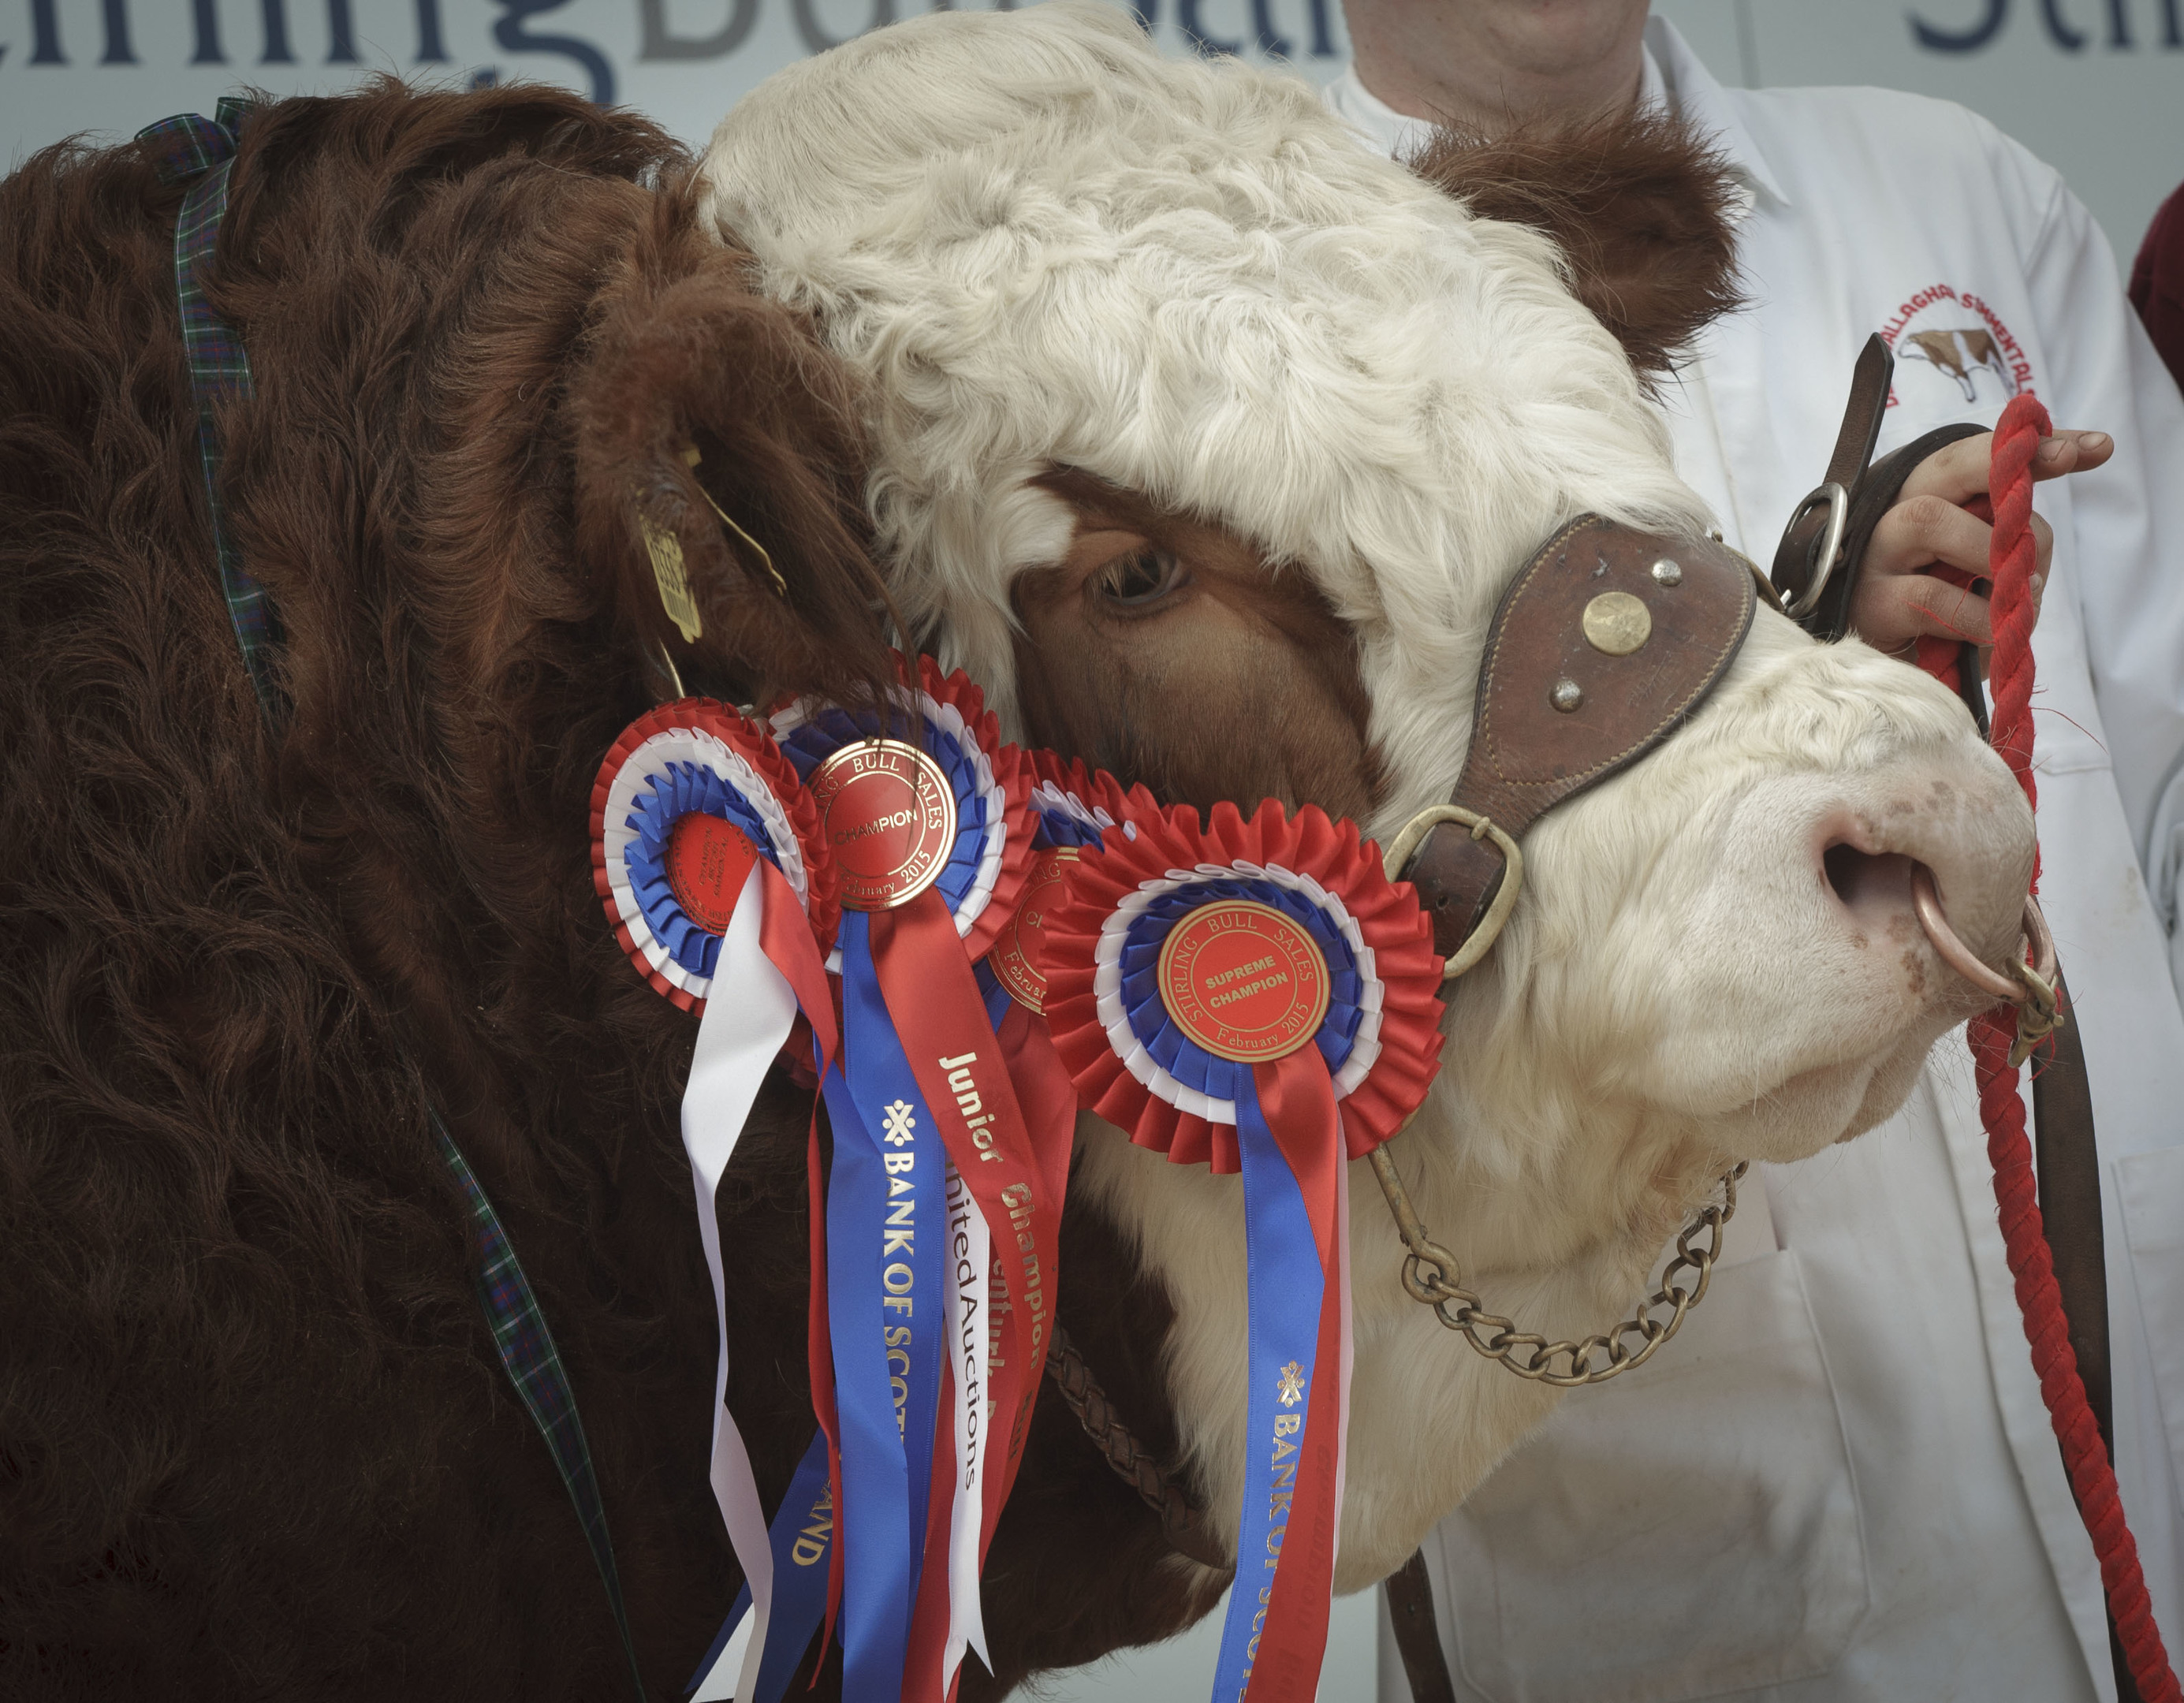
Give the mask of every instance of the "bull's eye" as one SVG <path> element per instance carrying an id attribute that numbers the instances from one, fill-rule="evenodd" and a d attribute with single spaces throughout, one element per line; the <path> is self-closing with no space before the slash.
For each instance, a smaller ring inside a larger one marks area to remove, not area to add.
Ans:
<path id="1" fill-rule="evenodd" d="M 1090 587 L 1103 603 L 1122 609 L 1141 609 L 1162 600 L 1185 584 L 1186 576 L 1179 559 L 1170 552 L 1149 544 L 1102 567 L 1093 578 Z"/>

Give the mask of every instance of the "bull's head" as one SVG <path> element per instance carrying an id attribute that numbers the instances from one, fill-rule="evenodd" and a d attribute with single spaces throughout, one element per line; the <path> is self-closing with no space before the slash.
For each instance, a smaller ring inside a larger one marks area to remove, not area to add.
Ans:
<path id="1" fill-rule="evenodd" d="M 817 316 L 826 340 L 870 384 L 873 509 L 898 598 L 922 641 L 979 679 L 1015 736 L 1106 766 L 1172 801 L 1312 801 L 1382 837 L 1448 796 L 1466 754 L 1483 635 L 1512 575 L 1556 526 L 1585 510 L 1663 533 L 1704 532 L 1709 516 L 1675 474 L 1640 369 L 1726 295 L 1727 241 L 1713 225 L 1693 283 L 1665 303 L 1602 279 L 1602 251 L 1468 208 L 1550 208 L 1556 198 L 1513 192 L 1523 149 L 1445 155 L 1437 186 L 1364 151 L 1297 81 L 1230 64 L 1162 62 L 1119 12 L 1064 3 L 1013 15 L 936 14 L 783 73 L 722 123 L 706 162 L 713 217 L 758 256 L 769 292 Z M 1725 682 L 1663 747 L 1533 830 L 1524 896 L 1490 958 L 1453 989 L 1440 1082 L 1395 1155 L 1428 1220 L 1493 1308 L 1546 1333 L 1583 1335 L 1627 1309 L 1672 1227 L 1735 1159 L 1794 1160 L 1870 1127 L 1902 1102 L 1931 1043 L 1983 1000 L 1937 960 L 1914 919 L 1909 871 L 1930 865 L 1959 930 L 1992 960 L 2013 943 L 2032 848 L 2027 810 L 1956 698 L 1857 642 L 1823 647 L 1763 609 Z M 1387 1572 L 1552 1400 L 1452 1344 L 1398 1283 L 1399 1245 L 1373 1189 L 1356 1193 L 1357 1374 L 1339 1589 Z M 1245 1259 L 1237 1180 L 1167 1164 L 1088 1119 L 1072 1202 L 1112 1218 L 1174 1298 L 1167 1384 L 1219 1530 L 1233 1531 L 1240 1487 Z M 1702 207 L 1720 190 L 1687 148 L 1682 180 Z"/>

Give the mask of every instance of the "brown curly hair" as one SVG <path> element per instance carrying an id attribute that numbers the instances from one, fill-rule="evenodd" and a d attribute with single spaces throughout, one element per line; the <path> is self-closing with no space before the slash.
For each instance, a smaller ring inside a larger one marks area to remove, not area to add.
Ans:
<path id="1" fill-rule="evenodd" d="M 263 105 L 245 123 L 209 292 L 249 350 L 256 389 L 225 409 L 224 516 L 287 626 L 277 671 L 292 712 L 269 728 L 249 687 L 219 592 L 175 300 L 171 240 L 180 198 L 139 147 L 48 148 L 0 183 L 0 1694 L 11 1699 L 602 1697 L 628 1688 L 599 1581 L 551 1461 L 504 1382 L 471 1288 L 465 1215 L 426 1121 L 436 1104 L 504 1218 L 559 1338 L 588 1431 L 650 1686 L 674 1694 L 735 1585 L 705 1474 L 713 1327 L 676 1120 L 696 1025 L 644 986 L 604 928 L 588 868 L 587 797 L 601 753 L 663 689 L 663 653 L 692 686 L 748 698 L 783 688 L 855 694 L 887 675 L 883 587 L 866 551 L 856 397 L 802 325 L 747 288 L 743 258 L 698 232 L 682 152 L 652 125 L 544 88 L 417 94 L 388 82 L 353 96 Z M 802 1365 L 803 1134 L 809 1099 L 782 1084 L 758 1121 L 723 1201 L 740 1316 L 735 1400 L 774 1493 L 811 1431 Z M 637 527 L 638 504 L 682 539 L 705 630 L 693 646 L 666 623 Z M 787 594 L 714 521 L 679 452 L 692 442 L 710 494 L 771 553 Z"/>

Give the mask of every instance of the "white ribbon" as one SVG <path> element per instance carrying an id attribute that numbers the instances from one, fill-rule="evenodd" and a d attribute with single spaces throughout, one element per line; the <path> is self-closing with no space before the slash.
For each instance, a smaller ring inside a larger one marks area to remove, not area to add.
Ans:
<path id="1" fill-rule="evenodd" d="M 766 888 L 754 863 L 732 914 L 700 1021 L 693 1064 L 682 1105 L 682 1136 L 691 1163 L 701 1238 L 716 1298 L 718 1341 L 710 1479 L 733 1545 L 749 1584 L 753 1606 L 744 1622 L 749 1633 L 733 1639 L 695 1692 L 694 1703 L 755 1696 L 773 1589 L 773 1569 L 767 1527 L 745 1445 L 725 1401 L 729 1354 L 716 1194 L 760 1087 L 793 1026 L 799 1007 L 788 982 L 765 954 L 760 941 Z"/>
<path id="2" fill-rule="evenodd" d="M 983 1510 L 983 1480 L 992 1442 L 990 1433 L 994 1406 L 988 1392 L 991 1337 L 989 1277 L 992 1256 L 989 1226 L 951 1162 L 946 1169 L 947 1250 L 953 1303 L 949 1344 L 956 1395 L 956 1455 L 957 1471 L 951 1517 L 950 1558 L 950 1616 L 943 1667 L 943 1692 L 951 1688 L 967 1648 L 974 1650 L 990 1672 L 979 1600 L 980 1551 Z"/>

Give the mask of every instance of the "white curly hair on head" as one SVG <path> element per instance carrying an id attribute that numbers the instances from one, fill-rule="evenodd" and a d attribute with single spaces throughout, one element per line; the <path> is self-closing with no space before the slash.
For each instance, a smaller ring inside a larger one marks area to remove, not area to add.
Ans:
<path id="1" fill-rule="evenodd" d="M 1028 480 L 1057 465 L 1074 467 L 1236 531 L 1279 564 L 1306 571 L 1356 632 L 1394 821 L 1447 794 L 1468 737 L 1473 673 L 1501 587 L 1557 523 L 1586 509 L 1661 531 L 1704 527 L 1707 511 L 1672 472 L 1665 434 L 1623 349 L 1568 292 L 1555 245 L 1530 228 L 1484 220 L 1361 145 L 1300 79 L 1233 61 L 1163 59 L 1128 13 L 1095 0 L 1058 0 L 1017 13 L 938 12 L 868 36 L 772 76 L 722 120 L 703 164 L 709 216 L 755 253 L 766 292 L 813 314 L 827 342 L 869 383 L 875 454 L 868 498 L 905 617 L 979 682 L 1016 735 L 1010 580 L 1060 557 L 1069 541 L 1067 510 Z"/>

